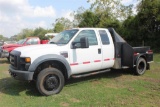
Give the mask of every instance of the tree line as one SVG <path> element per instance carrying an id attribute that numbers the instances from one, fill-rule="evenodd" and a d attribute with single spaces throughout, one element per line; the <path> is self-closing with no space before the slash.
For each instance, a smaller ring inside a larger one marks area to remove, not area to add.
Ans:
<path id="1" fill-rule="evenodd" d="M 151 46 L 152 49 L 156 52 L 160 52 L 160 0 L 137 0 L 140 2 L 139 3 L 136 8 L 137 8 L 137 12 L 135 15 L 133 12 L 133 5 L 124 6 L 121 2 L 121 0 L 86 0 L 91 4 L 89 9 L 85 9 L 84 7 L 80 7 L 75 11 L 71 14 L 74 18 L 72 21 L 66 18 L 62 17 L 55 20 L 55 23 L 53 23 L 53 29 L 47 30 L 40 27 L 41 28 L 36 28 L 35 30 L 31 29 L 23 29 L 20 33 L 16 35 L 16 38 L 19 39 L 24 38 L 28 36 L 38 36 L 42 39 L 46 33 L 53 32 L 58 33 L 64 30 L 76 27 L 99 27 L 104 28 L 113 27 L 127 42 L 133 46 Z"/>
<path id="2" fill-rule="evenodd" d="M 74 18 L 73 22 L 70 21 L 64 18 L 60 18 L 56 20 L 56 25 L 55 23 L 54 31 L 58 31 L 59 32 L 65 29 L 65 28 L 80 27 L 97 27 L 106 28 L 111 27 L 115 28 L 118 33 L 130 44 L 133 46 L 151 46 L 152 49 L 156 52 L 160 52 L 160 0 L 139 0 L 139 4 L 137 6 L 137 15 L 133 14 L 133 5 L 125 6 L 119 2 L 122 0 L 95 0 L 93 3 L 93 0 L 89 0 L 87 1 L 91 3 L 90 9 L 85 9 L 81 7 L 76 11 L 73 14 Z"/>

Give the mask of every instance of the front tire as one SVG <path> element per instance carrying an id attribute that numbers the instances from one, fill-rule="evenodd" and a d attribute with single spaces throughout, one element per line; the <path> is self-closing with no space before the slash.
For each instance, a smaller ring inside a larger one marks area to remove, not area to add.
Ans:
<path id="1" fill-rule="evenodd" d="M 38 90 L 41 94 L 46 96 L 53 95 L 59 93 L 62 89 L 64 85 L 64 77 L 62 73 L 62 72 L 55 68 L 47 68 L 43 70 L 38 74 L 38 75 L 37 79 L 36 84 Z"/>
<path id="2" fill-rule="evenodd" d="M 139 58 L 136 64 L 135 70 L 134 70 L 136 75 L 143 75 L 145 72 L 147 67 L 146 60 L 143 58 Z"/>

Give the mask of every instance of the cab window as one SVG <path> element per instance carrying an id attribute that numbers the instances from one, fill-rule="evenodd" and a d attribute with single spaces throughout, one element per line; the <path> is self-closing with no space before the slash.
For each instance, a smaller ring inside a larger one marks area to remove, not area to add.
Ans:
<path id="1" fill-rule="evenodd" d="M 99 32 L 101 39 L 103 45 L 107 45 L 111 43 L 110 42 L 106 31 L 104 30 L 99 30 Z"/>
<path id="2" fill-rule="evenodd" d="M 34 44 L 38 44 L 38 39 L 36 38 L 32 38 L 34 39 L 30 39 L 25 43 L 29 45 Z"/>
<path id="3" fill-rule="evenodd" d="M 80 42 L 80 38 L 83 37 L 87 37 L 89 42 L 89 46 L 98 45 L 97 38 L 94 30 L 84 30 L 80 32 L 74 40 L 74 42 Z"/>

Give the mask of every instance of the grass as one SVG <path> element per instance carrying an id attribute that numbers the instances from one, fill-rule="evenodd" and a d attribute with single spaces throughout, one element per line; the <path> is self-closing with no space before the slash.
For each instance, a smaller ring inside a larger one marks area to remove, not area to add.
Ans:
<path id="1" fill-rule="evenodd" d="M 17 107 L 21 106 L 26 107 L 30 106 L 35 107 L 73 107 L 77 106 L 88 107 L 88 106 L 93 107 L 101 106 L 112 107 L 149 107 L 159 107 L 160 103 L 160 62 L 160 54 L 154 54 L 154 61 L 151 65 L 151 70 L 149 70 L 142 76 L 136 76 L 130 71 L 121 71 L 123 70 L 113 71 L 98 75 L 77 79 L 70 79 L 66 84 L 60 94 L 46 97 L 40 95 L 36 88 L 34 83 L 23 82 L 15 80 L 16 79 L 11 78 L 8 72 L 8 65 L 7 60 L 3 59 L 0 60 L 0 107 Z"/>

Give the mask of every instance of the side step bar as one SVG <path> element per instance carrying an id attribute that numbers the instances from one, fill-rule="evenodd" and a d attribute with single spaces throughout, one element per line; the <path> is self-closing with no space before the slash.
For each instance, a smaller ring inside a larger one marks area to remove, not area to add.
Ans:
<path id="1" fill-rule="evenodd" d="M 84 74 L 81 74 L 73 75 L 70 77 L 75 78 L 80 78 L 89 76 L 98 74 L 108 72 L 111 70 L 109 69 L 105 69 L 107 70 L 98 71 Z"/>

